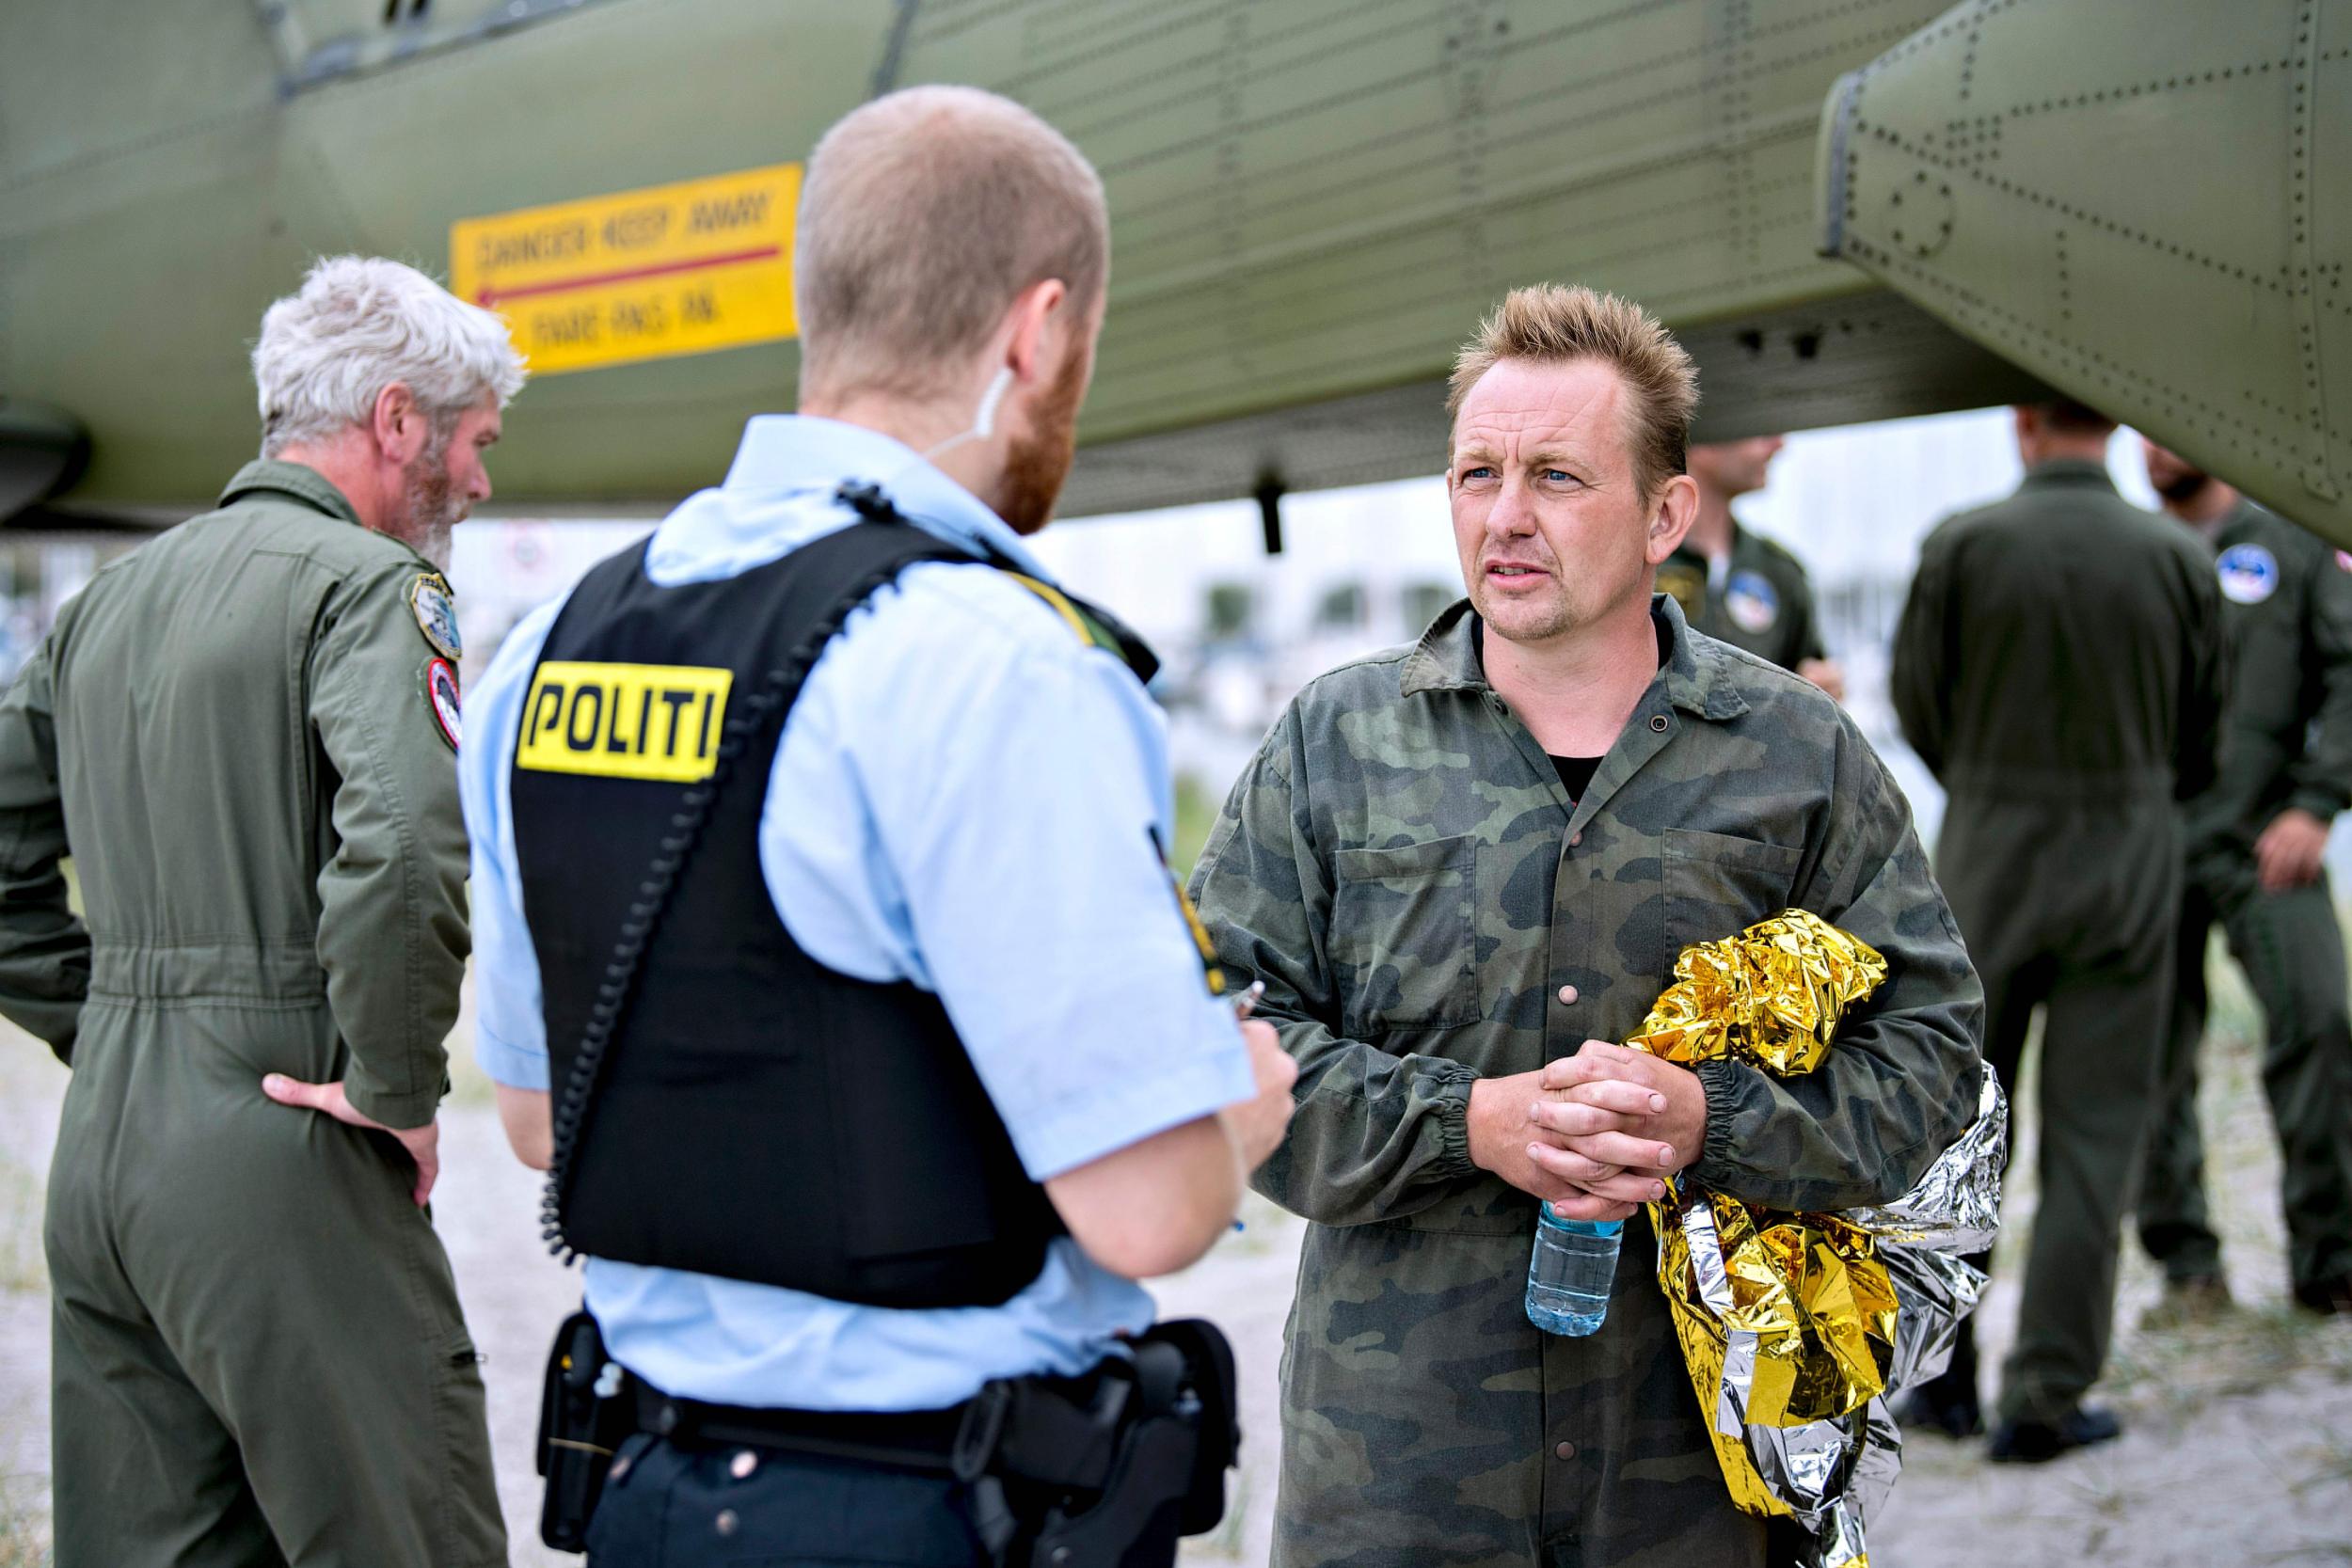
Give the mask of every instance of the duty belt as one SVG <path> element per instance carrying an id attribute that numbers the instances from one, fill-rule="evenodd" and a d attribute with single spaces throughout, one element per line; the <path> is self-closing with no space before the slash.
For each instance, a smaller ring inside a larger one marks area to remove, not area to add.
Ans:
<path id="1" fill-rule="evenodd" d="M 1238 1449 L 1232 1349 L 1213 1324 L 1187 1321 L 1161 1323 L 1129 1343 L 1128 1351 L 1076 1377 L 1029 1376 L 991 1381 L 972 1399 L 947 1408 L 905 1412 L 837 1412 L 718 1405 L 668 1395 L 608 1359 L 596 1322 L 583 1310 L 565 1322 L 550 1354 L 544 1390 L 538 1462 L 547 1484 L 542 1538 L 562 1550 L 581 1550 L 606 1482 L 626 1471 L 614 1456 L 631 1430 L 682 1444 L 765 1448 L 947 1475 L 969 1488 L 974 1531 L 996 1568 L 1043 1563 L 1058 1568 L 1173 1568 L 1177 1537 L 1211 1530 L 1224 1513 L 1224 1477 Z"/>
<path id="2" fill-rule="evenodd" d="M 726 1406 L 674 1397 L 633 1378 L 638 1429 L 677 1442 L 776 1448 L 943 1473 L 952 1473 L 959 1436 L 977 1400 L 944 1409 L 905 1412 L 842 1412 Z"/>
<path id="3" fill-rule="evenodd" d="M 676 1442 L 771 1448 L 955 1476 L 967 1483 L 989 1473 L 1058 1489 L 1101 1490 L 1109 1478 L 1120 1409 L 1128 1396 L 1125 1377 L 1091 1374 L 1075 1379 L 1034 1378 L 992 1382 L 973 1399 L 948 1408 L 905 1412 L 851 1412 L 726 1406 L 676 1398 L 632 1377 L 638 1429 Z"/>

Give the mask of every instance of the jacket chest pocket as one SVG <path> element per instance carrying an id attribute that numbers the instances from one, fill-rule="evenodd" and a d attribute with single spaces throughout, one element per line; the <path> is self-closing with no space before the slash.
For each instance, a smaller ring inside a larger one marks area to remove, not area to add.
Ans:
<path id="1" fill-rule="evenodd" d="M 1386 1028 L 1453 1026 L 1475 1021 L 1480 1011 L 1473 960 L 1477 841 L 1473 834 L 1392 847 L 1346 849 L 1334 853 L 1334 891 L 1328 940 L 1345 1030 L 1353 1037 L 1374 1039 Z"/>
<path id="2" fill-rule="evenodd" d="M 1661 858 L 1664 887 L 1667 969 L 1689 944 L 1724 939 L 1789 907 L 1802 851 L 1784 846 L 1705 832 L 1669 829 L 1665 832 Z"/>

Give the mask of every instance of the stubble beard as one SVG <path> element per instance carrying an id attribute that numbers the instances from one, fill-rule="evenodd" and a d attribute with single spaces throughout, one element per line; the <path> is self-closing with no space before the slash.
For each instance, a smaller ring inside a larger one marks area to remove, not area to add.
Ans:
<path id="1" fill-rule="evenodd" d="M 998 487 L 998 515 L 1020 535 L 1030 535 L 1046 526 L 1074 460 L 1076 419 L 1086 386 L 1085 356 L 1073 346 L 1054 379 L 1036 403 L 1028 430 L 1009 439 L 1004 472 Z"/>
<path id="2" fill-rule="evenodd" d="M 1580 578 L 1572 582 L 1569 575 L 1581 569 L 1555 559 L 1551 563 L 1552 590 L 1539 600 L 1530 601 L 1490 593 L 1483 561 L 1474 564 L 1469 594 L 1472 608 L 1492 632 L 1506 641 L 1529 648 L 1564 645 L 1637 613 L 1646 618 L 1655 588 L 1653 572 L 1645 566 L 1634 570 L 1622 584 L 1612 588 L 1605 572 L 1586 563 Z"/>
<path id="3" fill-rule="evenodd" d="M 1498 635 L 1516 643 L 1537 644 L 1548 642 L 1573 631 L 1581 624 L 1564 581 L 1555 576 L 1553 591 L 1537 604 L 1490 594 L 1483 562 L 1475 568 L 1476 576 L 1470 594 L 1472 606 L 1486 625 Z"/>
<path id="4" fill-rule="evenodd" d="M 2165 484 L 2154 486 L 2159 496 L 2164 501 L 2176 506 L 2185 505 L 2194 500 L 2214 483 L 2212 476 L 2201 470 L 2188 469 L 2182 472 Z"/>

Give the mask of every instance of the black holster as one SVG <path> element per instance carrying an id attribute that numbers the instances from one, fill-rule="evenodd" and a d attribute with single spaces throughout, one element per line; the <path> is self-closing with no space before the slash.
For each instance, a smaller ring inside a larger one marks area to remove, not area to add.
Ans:
<path id="1" fill-rule="evenodd" d="M 1236 1461 L 1239 1444 L 1235 1372 L 1231 1348 L 1221 1332 L 1202 1320 L 1161 1323 L 1134 1342 L 1132 1359 L 1107 1362 L 1083 1378 L 998 1380 L 986 1386 L 970 1407 L 953 1459 L 955 1473 L 972 1486 L 976 1518 L 985 1544 L 1002 1568 L 1164 1568 L 1174 1561 L 1177 1538 L 1213 1529 L 1224 1515 L 1224 1473 Z"/>
<path id="2" fill-rule="evenodd" d="M 594 1318 L 584 1310 L 571 1315 L 559 1329 L 547 1367 L 536 1455 L 537 1471 L 546 1481 L 540 1527 L 542 1540 L 556 1550 L 584 1552 L 589 1525 L 620 1444 L 637 1428 L 627 1373 L 606 1355 L 600 1331 Z"/>

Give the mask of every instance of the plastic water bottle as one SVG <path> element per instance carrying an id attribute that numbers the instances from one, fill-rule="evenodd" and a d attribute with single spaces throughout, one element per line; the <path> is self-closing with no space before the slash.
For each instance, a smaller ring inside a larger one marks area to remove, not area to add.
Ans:
<path id="1" fill-rule="evenodd" d="M 1595 1222 L 1561 1219 L 1548 1203 L 1539 1205 L 1539 1221 L 1531 1259 L 1525 1306 L 1527 1318 L 1542 1331 L 1570 1337 L 1589 1336 L 1598 1330 L 1605 1321 L 1620 1244 L 1623 1221 Z"/>

